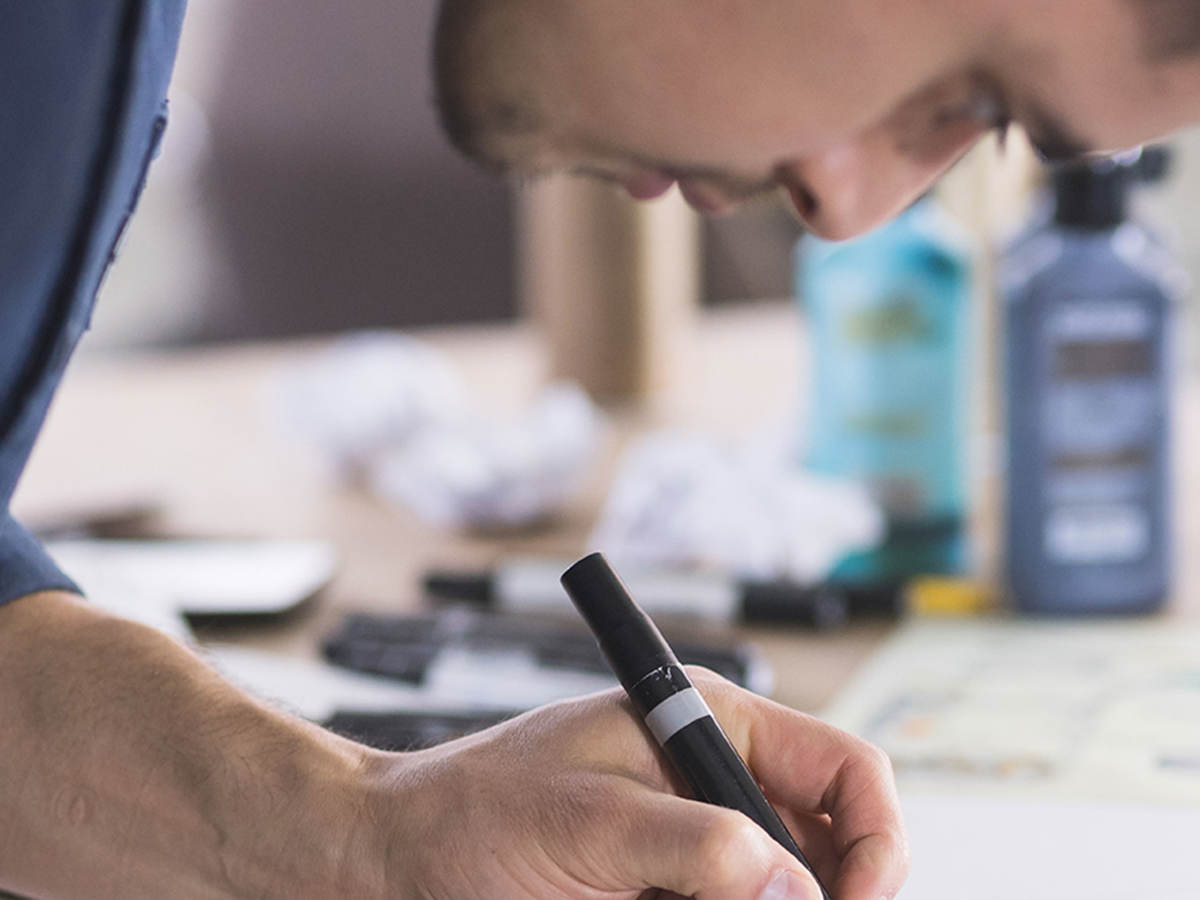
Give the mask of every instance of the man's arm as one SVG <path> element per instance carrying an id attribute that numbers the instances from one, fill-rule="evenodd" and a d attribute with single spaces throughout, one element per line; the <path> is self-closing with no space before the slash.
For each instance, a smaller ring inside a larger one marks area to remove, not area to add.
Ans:
<path id="1" fill-rule="evenodd" d="M 302 896 L 286 890 L 292 883 L 310 886 L 305 896 L 356 896 L 348 849 L 365 749 L 303 722 L 273 712 L 237 691 L 182 646 L 151 629 L 104 614 L 68 594 L 51 593 L 28 597 L 0 609 L 0 855 L 0 885 L 42 897 L 80 898 Z"/>
<path id="2" fill-rule="evenodd" d="M 654 887 L 705 900 L 754 900 L 771 884 L 792 883 L 795 897 L 817 897 L 815 885 L 787 852 L 742 814 L 679 798 L 655 748 L 618 690 L 546 707 L 471 737 L 418 753 L 396 754 L 370 750 L 264 707 L 225 682 L 184 647 L 150 629 L 105 615 L 67 593 L 27 596 L 0 611 L 0 885 L 42 898 L 332 898 L 439 898 L 491 900 L 635 899 Z M 697 683 L 838 900 L 878 900 L 896 893 L 908 869 L 903 834 L 889 769 L 881 754 L 854 738 L 697 670 Z"/>

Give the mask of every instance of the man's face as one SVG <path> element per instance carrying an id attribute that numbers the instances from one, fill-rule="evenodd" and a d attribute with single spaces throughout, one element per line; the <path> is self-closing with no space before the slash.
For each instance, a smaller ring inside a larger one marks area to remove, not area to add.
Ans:
<path id="1" fill-rule="evenodd" d="M 839 238 L 861 232 L 900 210 L 987 132 L 1013 119 L 1048 156 L 1131 146 L 1192 120 L 1200 113 L 1200 65 L 1192 54 L 1160 58 L 1150 47 L 1146 8 L 1186 7 L 1188 0 L 564 0 L 445 0 L 437 54 L 443 117 L 457 142 L 478 158 L 515 172 L 582 171 L 621 181 L 635 197 L 653 197 L 676 182 L 694 207 L 713 212 L 777 185 L 788 190 L 801 217 L 819 234 Z"/>

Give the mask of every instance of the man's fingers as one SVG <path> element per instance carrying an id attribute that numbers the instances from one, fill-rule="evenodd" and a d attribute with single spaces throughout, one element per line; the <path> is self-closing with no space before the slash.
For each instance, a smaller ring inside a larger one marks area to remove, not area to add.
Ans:
<path id="1" fill-rule="evenodd" d="M 890 761 L 883 752 L 869 745 L 847 755 L 822 800 L 822 805 L 832 817 L 834 843 L 842 855 L 838 884 L 844 897 L 891 897 L 899 890 L 909 871 L 909 850 L 902 822 Z"/>
<path id="2" fill-rule="evenodd" d="M 833 890 L 834 896 L 849 898 L 891 898 L 900 890 L 909 868 L 908 848 L 903 838 L 898 842 L 877 834 L 869 834 L 854 842 L 843 858 Z"/>
<path id="3" fill-rule="evenodd" d="M 908 850 L 890 763 L 886 755 L 872 745 L 813 718 L 737 688 L 703 670 L 690 671 L 718 717 L 771 800 L 795 811 L 828 814 L 832 821 L 834 846 L 842 860 L 838 883 L 847 885 L 837 895 L 840 900 L 890 896 L 898 891 L 908 873 Z"/>
<path id="4" fill-rule="evenodd" d="M 834 847 L 829 819 L 826 815 L 794 812 L 779 804 L 777 810 L 789 831 L 796 840 L 808 861 L 813 867 L 824 884 L 830 888 L 838 879 L 841 856 Z"/>
<path id="5" fill-rule="evenodd" d="M 678 895 L 705 900 L 821 900 L 815 881 L 787 851 L 742 813 L 639 788 L 632 804 L 635 813 L 628 821 L 637 831 L 627 835 L 616 853 L 627 860 L 626 870 L 617 877 L 658 887 Z"/>

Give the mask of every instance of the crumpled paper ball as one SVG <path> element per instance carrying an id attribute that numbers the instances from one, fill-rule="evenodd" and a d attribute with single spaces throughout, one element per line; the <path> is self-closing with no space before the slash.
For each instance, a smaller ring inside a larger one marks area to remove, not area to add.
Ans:
<path id="1" fill-rule="evenodd" d="M 625 564 L 651 567 L 713 568 L 753 579 L 788 579 L 808 583 L 823 579 L 848 552 L 878 544 L 885 534 L 884 514 L 860 483 L 808 471 L 794 462 L 785 442 L 761 441 L 728 446 L 710 438 L 679 433 L 662 433 L 642 440 L 626 453 L 589 544 Z"/>
<path id="2" fill-rule="evenodd" d="M 408 335 L 378 332 L 349 336 L 285 375 L 280 389 L 282 411 L 291 428 L 344 471 L 360 476 L 380 496 L 402 504 L 437 525 L 469 529 L 491 529 L 527 526 L 553 515 L 573 495 L 593 461 L 603 420 L 592 402 L 578 386 L 562 383 L 548 386 L 528 411 L 511 421 L 496 422 L 472 406 L 466 389 L 448 361 L 433 348 Z"/>

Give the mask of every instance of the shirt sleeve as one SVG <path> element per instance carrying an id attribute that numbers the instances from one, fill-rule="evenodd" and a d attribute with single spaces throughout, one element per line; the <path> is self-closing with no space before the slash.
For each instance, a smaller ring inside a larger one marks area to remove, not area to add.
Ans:
<path id="1" fill-rule="evenodd" d="M 166 123 L 165 96 L 184 14 L 184 0 L 38 0 L 34 3 L 0 3 L 0 244 L 0 604 L 45 589 L 76 589 L 70 579 L 60 572 L 35 538 L 12 518 L 8 505 L 73 349 L 88 326 L 95 295 L 134 207 Z"/>
<path id="2" fill-rule="evenodd" d="M 0 605 L 30 594 L 50 590 L 60 590 L 78 593 L 79 589 L 73 581 L 61 572 L 37 540 L 9 515 L 5 514 L 0 519 Z"/>

